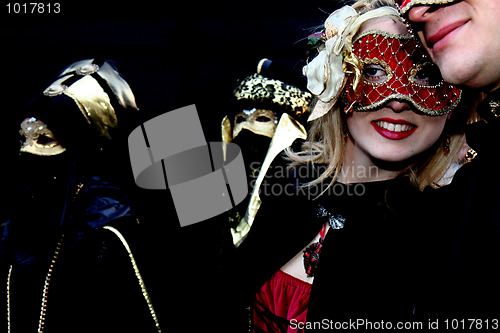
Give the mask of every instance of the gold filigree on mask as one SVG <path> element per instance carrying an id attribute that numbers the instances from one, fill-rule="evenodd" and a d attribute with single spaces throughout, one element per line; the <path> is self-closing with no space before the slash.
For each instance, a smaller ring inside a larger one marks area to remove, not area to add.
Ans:
<path id="1" fill-rule="evenodd" d="M 19 132 L 23 137 L 23 141 L 21 145 L 20 151 L 23 152 L 41 156 L 51 156 L 61 154 L 66 150 L 58 141 L 55 137 L 52 131 L 48 128 L 46 124 L 39 120 L 33 117 L 27 118 L 21 123 L 21 128 Z"/>
<path id="2" fill-rule="evenodd" d="M 278 107 L 297 116 L 305 113 L 308 109 L 309 105 L 312 100 L 312 95 L 308 92 L 303 91 L 296 87 L 285 83 L 279 80 L 267 78 L 259 74 L 254 74 L 243 79 L 233 91 L 233 95 L 236 101 L 244 100 L 261 102 L 265 101 Z"/>

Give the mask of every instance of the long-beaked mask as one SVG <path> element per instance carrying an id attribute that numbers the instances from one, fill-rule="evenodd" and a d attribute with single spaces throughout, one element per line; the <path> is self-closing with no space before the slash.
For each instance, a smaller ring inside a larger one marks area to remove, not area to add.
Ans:
<path id="1" fill-rule="evenodd" d="M 461 97 L 461 90 L 443 81 L 438 68 L 426 54 L 424 50 L 413 36 L 408 34 L 393 34 L 382 31 L 374 30 L 360 34 L 353 42 L 352 52 L 357 59 L 358 68 L 349 75 L 344 96 L 346 111 L 375 111 L 390 101 L 395 100 L 407 102 L 416 112 L 430 116 L 442 116 L 457 107 Z"/>

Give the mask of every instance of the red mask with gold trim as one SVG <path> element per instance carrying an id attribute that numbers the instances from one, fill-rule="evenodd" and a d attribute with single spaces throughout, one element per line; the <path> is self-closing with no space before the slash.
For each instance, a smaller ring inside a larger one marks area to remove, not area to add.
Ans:
<path id="1" fill-rule="evenodd" d="M 461 90 L 443 81 L 439 71 L 420 45 L 410 34 L 392 34 L 382 31 L 373 30 L 362 34 L 353 42 L 353 52 L 357 59 L 357 65 L 349 76 L 344 97 L 348 110 L 361 111 L 373 111 L 382 107 L 390 101 L 395 100 L 407 102 L 415 111 L 430 116 L 439 116 L 448 113 L 458 105 L 461 95 Z"/>
<path id="2" fill-rule="evenodd" d="M 451 3 L 457 0 L 399 0 L 397 1 L 400 6 L 400 11 L 402 15 L 406 14 L 413 6 L 420 5 L 438 5 Z"/>

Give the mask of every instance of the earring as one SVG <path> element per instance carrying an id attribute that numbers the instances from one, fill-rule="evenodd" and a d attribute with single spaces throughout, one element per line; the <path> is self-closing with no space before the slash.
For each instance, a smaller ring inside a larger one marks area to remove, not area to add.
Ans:
<path id="1" fill-rule="evenodd" d="M 346 143 L 348 141 L 349 135 L 348 129 L 346 121 L 343 121 L 342 130 L 343 130 L 344 142 Z"/>
<path id="2" fill-rule="evenodd" d="M 469 148 L 467 152 L 465 157 L 464 164 L 467 163 L 471 162 L 477 155 L 477 153 L 474 149 L 470 148 Z"/>
<path id="3" fill-rule="evenodd" d="M 446 134 L 443 144 L 443 150 L 445 155 L 448 155 L 450 152 L 450 139 L 451 139 L 449 134 Z"/>

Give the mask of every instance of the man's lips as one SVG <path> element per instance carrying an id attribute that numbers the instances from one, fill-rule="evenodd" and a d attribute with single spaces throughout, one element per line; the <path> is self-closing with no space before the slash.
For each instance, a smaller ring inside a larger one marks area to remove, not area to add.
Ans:
<path id="1" fill-rule="evenodd" d="M 436 45 L 435 44 L 441 41 L 452 32 L 466 24 L 469 20 L 461 20 L 442 27 L 436 31 L 432 33 L 426 34 L 427 36 L 426 41 L 429 47 L 432 48 Z"/>
<path id="2" fill-rule="evenodd" d="M 374 128 L 379 134 L 388 139 L 395 140 L 401 140 L 406 138 L 413 134 L 417 128 L 417 126 L 407 121 L 402 119 L 383 118 L 372 121 L 371 123 Z"/>

